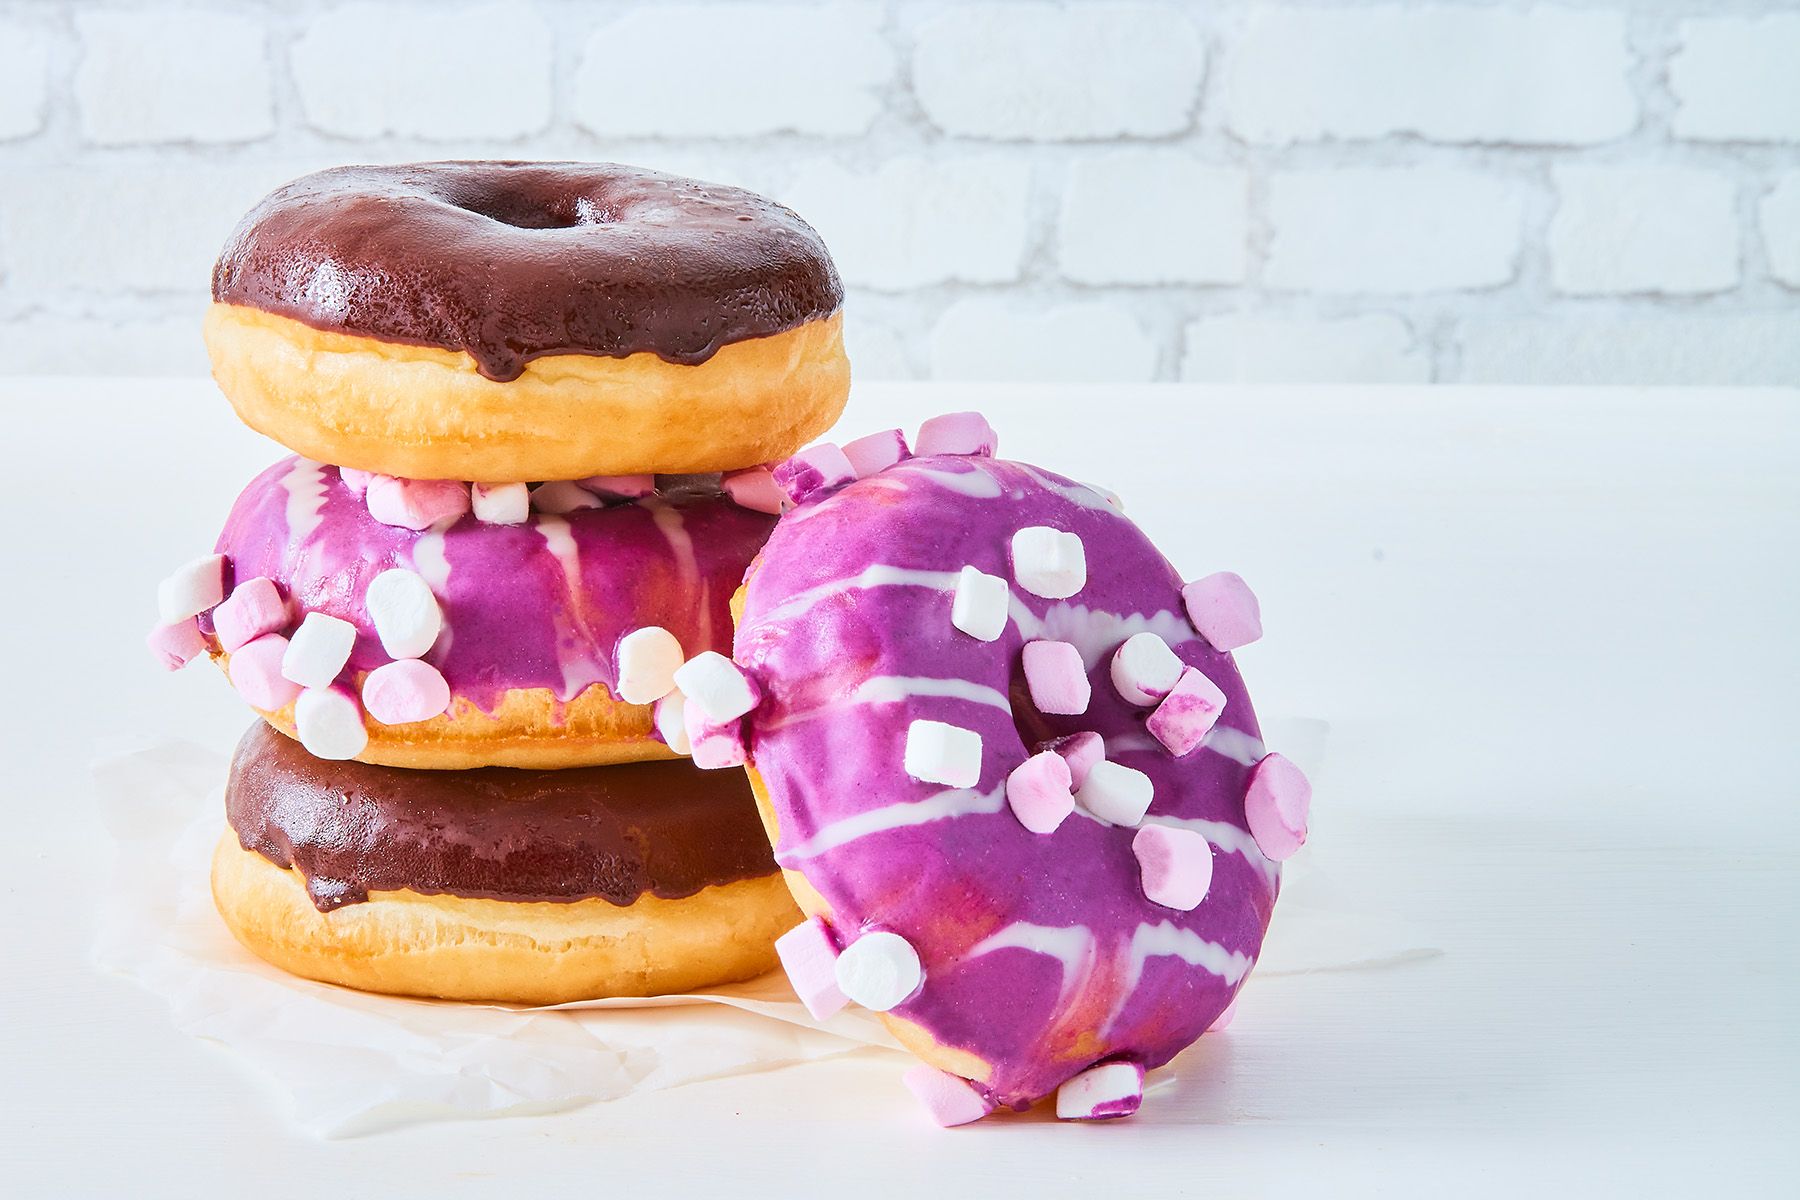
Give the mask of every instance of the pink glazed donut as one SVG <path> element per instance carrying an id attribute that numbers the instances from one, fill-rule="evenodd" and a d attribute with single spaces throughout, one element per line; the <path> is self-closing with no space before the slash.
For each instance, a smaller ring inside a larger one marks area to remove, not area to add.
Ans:
<path id="1" fill-rule="evenodd" d="M 1268 753 L 1231 651 L 1261 634 L 1255 599 L 1234 574 L 1184 582 L 1108 494 L 1028 465 L 993 459 L 993 432 L 973 413 L 928 421 L 912 458 L 898 432 L 806 451 L 774 472 L 797 502 L 750 569 L 735 638 L 736 678 L 718 663 L 690 662 L 679 675 L 701 765 L 747 760 L 777 857 L 808 920 L 778 945 L 800 997 L 819 1015 L 853 1001 L 883 1012 L 894 1034 L 926 1063 L 906 1079 L 939 1124 L 963 1124 L 999 1107 L 1022 1109 L 1056 1092 L 1058 1116 L 1090 1120 L 1135 1112 L 1145 1070 L 1160 1066 L 1224 1019 L 1261 948 L 1285 859 L 1304 839 L 1310 788 L 1289 761 Z"/>

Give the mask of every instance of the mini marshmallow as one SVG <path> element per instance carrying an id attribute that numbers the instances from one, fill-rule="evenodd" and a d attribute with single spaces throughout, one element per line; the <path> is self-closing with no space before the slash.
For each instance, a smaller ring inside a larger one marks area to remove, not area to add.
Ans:
<path id="1" fill-rule="evenodd" d="M 959 1077 L 920 1063 L 910 1069 L 903 1075 L 903 1082 L 923 1106 L 932 1120 L 941 1127 L 948 1128 L 971 1123 L 993 1111 L 994 1105 L 967 1081 Z"/>
<path id="2" fill-rule="evenodd" d="M 1198 747 L 1217 722 L 1227 703 L 1225 693 L 1197 668 L 1188 667 L 1183 670 L 1176 685 L 1159 703 L 1146 722 L 1147 729 L 1173 755 L 1182 757 Z"/>
<path id="3" fill-rule="evenodd" d="M 965 565 L 961 570 L 952 602 L 951 621 L 954 627 L 983 642 L 992 642 L 1001 637 L 1007 623 L 1011 598 L 1010 588 L 1004 579 L 983 572 L 971 565 Z"/>
<path id="4" fill-rule="evenodd" d="M 1207 1028 L 1206 1032 L 1210 1033 L 1225 1030 L 1234 1022 L 1238 1006 L 1239 996 L 1235 995 L 1226 1007 L 1213 1021 Z"/>
<path id="5" fill-rule="evenodd" d="M 982 739 L 978 732 L 932 720 L 913 720 L 908 728 L 902 764 L 906 773 L 917 780 L 960 788 L 973 787 L 979 780 L 982 758 Z"/>
<path id="6" fill-rule="evenodd" d="M 658 625 L 635 629 L 620 639 L 616 652 L 617 682 L 614 690 L 619 699 L 631 704 L 650 704 L 662 698 L 675 688 L 674 674 L 684 663 L 682 647 L 673 634 Z"/>
<path id="7" fill-rule="evenodd" d="M 1085 548 L 1079 536 L 1044 526 L 1032 526 L 1018 530 L 1011 539 L 1011 553 L 1014 578 L 1025 589 L 1035 595 L 1051 599 L 1065 599 L 1078 593 L 1086 584 Z"/>
<path id="8" fill-rule="evenodd" d="M 1088 489 L 1096 494 L 1108 505 L 1115 510 L 1122 513 L 1124 511 L 1122 501 L 1117 493 L 1108 488 L 1090 483 L 1085 485 Z"/>
<path id="9" fill-rule="evenodd" d="M 424 530 L 442 521 L 455 519 L 470 511 L 470 486 L 460 482 L 448 480 L 412 480 L 377 474 L 368 481 L 365 499 L 370 515 L 382 524 L 415 530 Z"/>
<path id="10" fill-rule="evenodd" d="M 688 744 L 688 755 L 697 767 L 710 770 L 744 766 L 749 760 L 740 717 L 717 722 L 712 720 L 690 699 L 682 708 L 684 730 Z"/>
<path id="11" fill-rule="evenodd" d="M 1191 911 L 1204 900 L 1213 878 L 1213 859 L 1211 846 L 1201 834 L 1192 830 L 1158 825 L 1147 825 L 1138 829 L 1132 841 L 1132 849 L 1139 863 L 1141 883 L 1146 897 L 1154 903 L 1180 911 Z"/>
<path id="12" fill-rule="evenodd" d="M 844 444 L 842 450 L 854 469 L 858 478 L 867 478 L 910 457 L 911 453 L 903 433 L 898 429 L 892 429 L 864 436 Z"/>
<path id="13" fill-rule="evenodd" d="M 1159 635 L 1151 632 L 1140 632 L 1125 640 L 1116 650 L 1110 663 L 1110 674 L 1117 692 L 1128 703 L 1140 706 L 1152 705 L 1172 691 L 1181 678 L 1185 666 Z"/>
<path id="14" fill-rule="evenodd" d="M 845 1007 L 849 1001 L 838 986 L 835 970 L 838 951 L 822 921 L 814 916 L 776 939 L 775 948 L 791 985 L 810 1014 L 817 1020 L 827 1019 Z"/>
<path id="15" fill-rule="evenodd" d="M 360 497 L 365 494 L 369 483 L 374 478 L 374 473 L 354 468 L 340 467 L 339 472 L 340 479 L 346 488 L 353 494 Z"/>
<path id="16" fill-rule="evenodd" d="M 390 568 L 371 580 L 365 592 L 365 606 L 385 652 L 397 659 L 419 658 L 429 651 L 440 635 L 443 624 L 442 609 L 426 580 L 414 571 Z"/>
<path id="17" fill-rule="evenodd" d="M 997 448 L 997 434 L 979 412 L 959 412 L 936 416 L 923 422 L 915 440 L 915 453 L 920 456 L 946 454 L 993 457 Z"/>
<path id="18" fill-rule="evenodd" d="M 670 692 L 655 703 L 653 718 L 655 730 L 669 749 L 676 754 L 686 756 L 691 755 L 691 743 L 685 728 L 685 697 L 676 689 Z"/>
<path id="19" fill-rule="evenodd" d="M 160 582 L 157 592 L 158 617 L 161 624 L 172 625 L 198 615 L 220 603 L 224 596 L 225 556 L 212 554 L 191 560 Z"/>
<path id="20" fill-rule="evenodd" d="M 473 514 L 479 521 L 490 524 L 507 525 L 522 524 L 529 520 L 531 505 L 531 489 L 524 483 L 508 483 L 492 484 L 474 483 L 471 488 L 471 499 Z"/>
<path id="21" fill-rule="evenodd" d="M 752 711 L 761 699 L 760 690 L 753 680 L 730 659 L 715 651 L 706 651 L 683 664 L 673 674 L 673 682 L 684 693 L 689 708 L 696 708 L 715 722 L 735 720 Z"/>
<path id="22" fill-rule="evenodd" d="M 1064 1120 L 1101 1120 L 1130 1116 L 1139 1109 L 1142 1099 L 1144 1071 L 1140 1064 L 1127 1062 L 1112 1062 L 1093 1067 L 1063 1083 L 1056 1094 L 1056 1116 Z"/>
<path id="23" fill-rule="evenodd" d="M 1250 773 L 1245 800 L 1246 821 L 1259 849 L 1269 860 L 1282 861 L 1292 856 L 1306 841 L 1311 797 L 1311 784 L 1295 764 L 1279 754 L 1271 753 L 1261 759 Z"/>
<path id="24" fill-rule="evenodd" d="M 726 473 L 721 480 L 721 488 L 726 496 L 741 507 L 779 516 L 787 505 L 787 493 L 776 482 L 772 471 L 764 466 Z"/>
<path id="25" fill-rule="evenodd" d="M 238 583 L 229 596 L 213 610 L 213 625 L 222 649 L 231 652 L 261 636 L 284 629 L 291 621 L 291 610 L 275 582 L 266 576 Z"/>
<path id="26" fill-rule="evenodd" d="M 148 636 L 146 642 L 149 649 L 169 671 L 178 670 L 207 649 L 207 642 L 199 628 L 197 618 L 190 617 L 180 622 L 156 626 Z"/>
<path id="27" fill-rule="evenodd" d="M 305 688 L 295 702 L 294 719 L 297 736 L 304 748 L 315 757 L 328 760 L 352 759 L 366 747 L 368 736 L 360 707 L 356 701 L 337 688 Z"/>
<path id="28" fill-rule="evenodd" d="M 604 507 L 602 499 L 573 481 L 549 481 L 530 490 L 531 505 L 538 511 L 554 515 L 560 515 L 580 510 Z"/>
<path id="29" fill-rule="evenodd" d="M 916 951 L 904 938 L 891 932 L 873 931 L 862 935 L 841 952 L 834 963 L 834 973 L 838 987 L 847 999 L 873 1011 L 886 1012 L 903 1002 L 919 989 L 922 979 L 922 968 Z"/>
<path id="30" fill-rule="evenodd" d="M 1091 687 L 1082 657 L 1077 647 L 1067 642 L 1040 640 L 1026 643 L 1022 651 L 1023 671 L 1033 704 L 1041 713 L 1057 715 L 1077 715 L 1087 712 L 1091 698 Z"/>
<path id="31" fill-rule="evenodd" d="M 1262 635 L 1260 605 L 1254 594 L 1241 577 L 1232 572 L 1219 572 L 1187 584 L 1182 591 L 1183 601 L 1191 622 L 1199 633 L 1217 650 L 1228 652 L 1257 641 Z"/>
<path id="32" fill-rule="evenodd" d="M 632 475 L 592 476 L 579 481 L 583 488 L 607 497 L 622 499 L 638 499 L 653 494 L 656 489 L 655 477 L 649 473 Z"/>
<path id="33" fill-rule="evenodd" d="M 361 690 L 362 704 L 372 718 L 385 725 L 398 725 L 427 720 L 443 715 L 451 705 L 451 691 L 441 672 L 435 667 L 417 659 L 402 659 L 381 666 L 368 673 L 363 680 Z"/>
<path id="34" fill-rule="evenodd" d="M 856 480 L 857 473 L 842 449 L 833 443 L 820 443 L 801 451 L 773 469 L 773 479 L 796 505 L 821 497 Z"/>
<path id="35" fill-rule="evenodd" d="M 1075 802 L 1071 787 L 1072 780 L 1068 763 L 1057 752 L 1046 750 L 1033 755 L 1008 775 L 1006 786 L 1006 798 L 1013 813 L 1024 827 L 1034 834 L 1053 833 L 1073 811 Z"/>
<path id="36" fill-rule="evenodd" d="M 1149 777 L 1140 771 L 1104 759 L 1090 768 L 1082 785 L 1076 790 L 1075 799 L 1089 813 L 1115 825 L 1135 826 L 1143 819 L 1153 799 L 1153 784 Z"/>
<path id="37" fill-rule="evenodd" d="M 1083 785 L 1093 765 L 1105 759 L 1105 741 L 1098 733 L 1083 731 L 1049 740 L 1036 748 L 1040 751 L 1051 750 L 1063 757 L 1070 770 L 1072 788 L 1078 791 Z"/>
<path id="38" fill-rule="evenodd" d="M 321 612 L 308 612 L 289 641 L 281 666 L 283 676 L 304 688 L 327 689 L 345 666 L 353 647 L 356 634 L 355 625 Z"/>
<path id="39" fill-rule="evenodd" d="M 266 712 L 278 711 L 295 701 L 302 688 L 282 674 L 282 663 L 289 645 L 287 638 L 277 634 L 267 634 L 244 645 L 230 655 L 227 671 L 228 678 L 239 695 L 254 708 Z"/>

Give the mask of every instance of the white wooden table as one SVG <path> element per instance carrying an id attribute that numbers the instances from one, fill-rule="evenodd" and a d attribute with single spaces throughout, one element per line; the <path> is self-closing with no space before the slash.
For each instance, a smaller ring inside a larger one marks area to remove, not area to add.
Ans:
<path id="1" fill-rule="evenodd" d="M 0 380 L 0 410 L 11 420 L 0 629 L 10 681 L 0 705 L 6 743 L 0 1003 L 0 1191 L 10 1196 L 287 1195 L 977 1195 L 1724 1194 L 1790 1194 L 1800 1162 L 1800 1037 L 1795 1031 L 1800 905 L 1800 391 L 860 387 L 843 428 L 863 431 L 965 406 L 987 410 L 1008 454 L 1110 486 L 1185 572 L 1238 569 L 1261 594 L 1269 635 L 1239 657 L 1260 709 L 1332 723 L 1310 856 L 1350 905 L 1407 917 L 1440 954 L 1389 968 L 1256 982 L 1231 1033 L 1194 1053 L 1135 1121 L 1091 1128 L 1015 1119 L 944 1133 L 919 1120 L 887 1060 L 862 1057 L 691 1087 L 551 1117 L 443 1124 L 330 1143 L 291 1132 L 275 1100 L 223 1053 L 173 1031 L 158 999 L 88 967 L 92 900 L 107 884 L 85 773 L 96 744 L 121 734 L 183 737 L 227 750 L 245 715 L 211 671 L 164 676 L 141 649 L 156 578 L 208 546 L 237 490 L 280 451 L 239 427 L 209 384 L 189 382 Z"/>

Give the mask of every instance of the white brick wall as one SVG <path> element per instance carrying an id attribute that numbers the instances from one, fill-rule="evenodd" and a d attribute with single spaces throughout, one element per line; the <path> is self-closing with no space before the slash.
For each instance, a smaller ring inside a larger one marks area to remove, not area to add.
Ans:
<path id="1" fill-rule="evenodd" d="M 235 218 L 267 188 L 320 165 L 449 156 L 615 158 L 749 186 L 793 204 L 826 234 L 852 292 L 847 338 L 863 378 L 1800 382 L 1800 4 L 1793 0 L 645 0 L 0 0 L 0 370 L 202 371 L 197 323 L 213 255 Z"/>

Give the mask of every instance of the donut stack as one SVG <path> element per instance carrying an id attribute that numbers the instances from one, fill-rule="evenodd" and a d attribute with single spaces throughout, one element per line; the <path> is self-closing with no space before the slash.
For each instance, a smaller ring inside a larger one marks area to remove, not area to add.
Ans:
<path id="1" fill-rule="evenodd" d="M 793 213 L 751 193 L 624 167 L 592 164 L 437 163 L 331 169 L 269 195 L 236 229 L 216 267 L 205 332 L 217 382 L 242 419 L 295 452 L 254 479 L 235 503 L 214 548 L 162 582 L 151 648 L 172 669 L 207 654 L 260 718 L 237 747 L 226 792 L 228 825 L 213 859 L 213 894 L 226 923 L 251 951 L 299 975 L 374 991 L 531 1004 L 680 990 L 749 977 L 775 965 L 774 938 L 801 921 L 770 853 L 744 771 L 702 773 L 687 756 L 724 766 L 730 752 L 677 683 L 714 695 L 732 681 L 730 600 L 787 499 L 770 468 L 834 422 L 848 394 L 837 274 L 817 234 Z"/>

